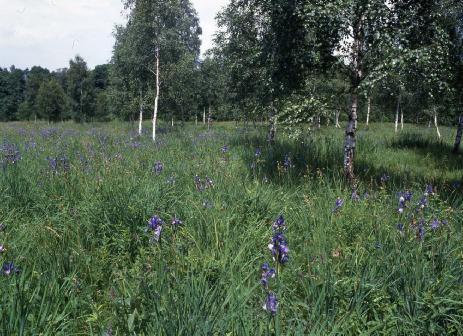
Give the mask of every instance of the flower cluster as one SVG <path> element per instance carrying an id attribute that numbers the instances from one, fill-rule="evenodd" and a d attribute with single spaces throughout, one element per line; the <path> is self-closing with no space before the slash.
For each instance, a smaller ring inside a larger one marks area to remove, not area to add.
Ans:
<path id="1" fill-rule="evenodd" d="M 202 179 L 197 175 L 195 175 L 194 180 L 196 190 L 200 191 L 201 192 L 205 190 L 206 189 L 211 189 L 214 187 L 214 183 L 212 179 L 207 176 L 205 178 L 203 183 Z"/>
<path id="2" fill-rule="evenodd" d="M 19 273 L 20 271 L 20 269 L 15 266 L 13 262 L 4 262 L 2 266 L 2 270 L 1 270 L 4 275 L 8 276 Z"/>
<path id="3" fill-rule="evenodd" d="M 278 300 L 276 296 L 273 292 L 269 292 L 267 295 L 267 297 L 263 306 L 264 311 L 265 310 L 273 316 L 275 316 L 278 310 Z"/>
<path id="4" fill-rule="evenodd" d="M 155 215 L 149 220 L 148 224 L 148 228 L 153 232 L 153 236 L 150 239 L 151 242 L 158 242 L 160 239 L 164 223 L 164 222 L 159 216 Z"/>
<path id="5" fill-rule="evenodd" d="M 344 200 L 338 197 L 335 202 L 335 206 L 332 211 L 334 213 L 335 213 L 339 212 L 344 205 Z"/>
<path id="6" fill-rule="evenodd" d="M 448 223 L 445 220 L 441 221 L 433 215 L 430 220 L 426 220 L 427 209 L 430 205 L 430 196 L 435 195 L 435 191 L 432 185 L 427 185 L 424 192 L 416 204 L 416 207 L 414 211 L 407 212 L 407 204 L 411 202 L 413 197 L 412 193 L 409 191 L 399 193 L 399 203 L 397 212 L 399 213 L 400 218 L 407 218 L 410 222 L 410 227 L 419 241 L 423 241 L 428 229 L 435 231 Z M 403 237 L 405 234 L 405 225 L 402 223 L 397 224 L 397 229 Z"/>
<path id="7" fill-rule="evenodd" d="M 285 265 L 289 260 L 289 248 L 285 237 L 283 233 L 286 229 L 286 223 L 283 215 L 279 215 L 272 225 L 273 236 L 268 246 L 269 250 L 270 250 L 277 269 L 278 269 L 278 265 Z M 264 289 L 267 293 L 267 297 L 263 306 L 263 309 L 273 316 L 277 313 L 278 307 L 278 300 L 275 293 L 269 290 L 269 280 L 279 275 L 275 268 L 271 268 L 268 263 L 264 263 L 261 267 L 261 283 Z"/>
<path id="8" fill-rule="evenodd" d="M 399 200 L 398 213 L 403 214 L 407 205 L 407 202 L 410 202 L 412 199 L 412 193 L 408 191 L 404 192 L 399 193 Z"/>
<path id="9" fill-rule="evenodd" d="M 385 173 L 380 177 L 380 183 L 383 185 L 387 183 L 390 179 L 390 176 Z"/>
<path id="10" fill-rule="evenodd" d="M 225 146 L 222 146 L 220 150 L 222 154 L 225 154 L 229 152 L 229 147 L 227 145 L 223 145 Z"/>
<path id="11" fill-rule="evenodd" d="M 281 232 L 276 232 L 268 245 L 268 247 L 272 254 L 274 261 L 275 261 L 281 264 L 286 264 L 289 260 L 289 250 L 287 242 L 285 237 L 283 233 Z"/>
<path id="12" fill-rule="evenodd" d="M 13 165 L 17 163 L 21 159 L 21 155 L 18 148 L 15 144 L 8 143 L 4 143 L 0 148 L 0 152 L 2 153 L 4 163 Z"/>
<path id="13" fill-rule="evenodd" d="M 268 285 L 269 279 L 274 278 L 275 278 L 276 274 L 276 273 L 275 269 L 270 267 L 268 263 L 267 262 L 263 264 L 261 268 L 262 269 L 261 282 L 261 283 L 264 288 L 264 289 L 268 289 Z"/>
<path id="14" fill-rule="evenodd" d="M 68 158 L 64 155 L 60 155 L 62 156 L 52 157 L 47 157 L 46 159 L 48 160 L 49 166 L 50 169 L 53 174 L 66 173 L 70 170 L 70 164 Z"/>
<path id="15" fill-rule="evenodd" d="M 159 161 L 156 161 L 153 167 L 153 171 L 156 175 L 160 175 L 162 172 L 164 168 L 163 163 Z"/>
<path id="16" fill-rule="evenodd" d="M 290 169 L 294 167 L 290 154 L 286 154 L 284 159 L 283 162 L 283 166 L 285 171 L 289 171 Z"/>
<path id="17" fill-rule="evenodd" d="M 163 230 L 165 223 L 158 215 L 153 215 L 148 222 L 148 226 L 147 231 L 151 231 L 152 233 L 150 240 L 151 243 L 155 243 L 159 242 L 161 238 L 161 234 Z M 175 231 L 176 230 L 183 225 L 183 223 L 181 219 L 180 219 L 176 216 L 174 216 L 171 222 L 172 227 Z"/>

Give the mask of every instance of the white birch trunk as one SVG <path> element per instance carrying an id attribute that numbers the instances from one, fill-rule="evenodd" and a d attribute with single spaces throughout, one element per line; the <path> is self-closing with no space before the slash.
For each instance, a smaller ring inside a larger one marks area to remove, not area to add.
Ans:
<path id="1" fill-rule="evenodd" d="M 395 120 L 395 133 L 399 132 L 398 131 L 399 116 L 400 108 L 401 110 L 400 103 L 400 99 L 401 101 L 400 93 L 397 101 L 396 111 Z"/>
<path id="2" fill-rule="evenodd" d="M 203 114 L 203 123 L 205 126 L 206 122 L 206 107 L 204 107 Z"/>
<path id="3" fill-rule="evenodd" d="M 157 48 L 156 51 L 156 93 L 154 105 L 154 110 L 152 122 L 152 137 L 153 141 L 156 141 L 156 127 L 158 110 L 159 94 L 160 88 L 159 77 L 160 73 L 159 68 L 159 48 Z"/>
<path id="4" fill-rule="evenodd" d="M 404 128 L 404 114 L 402 108 L 401 110 L 401 128 L 402 132 Z"/>
<path id="5" fill-rule="evenodd" d="M 370 115 L 371 109 L 371 98 L 369 95 L 368 100 L 367 111 L 366 126 L 369 126 Z"/>
<path id="6" fill-rule="evenodd" d="M 340 124 L 339 123 L 340 112 L 341 111 L 337 110 L 335 112 L 335 128 L 341 128 Z"/>
<path id="7" fill-rule="evenodd" d="M 174 118 L 172 118 L 171 121 L 171 127 L 174 127 Z"/>
<path id="8" fill-rule="evenodd" d="M 198 121 L 198 117 L 196 114 L 195 119 L 195 124 L 197 127 Z"/>
<path id="9" fill-rule="evenodd" d="M 438 137 L 439 141 L 441 138 L 441 133 L 440 133 L 438 125 L 437 112 L 436 108 L 434 108 L 434 123 Z"/>
<path id="10" fill-rule="evenodd" d="M 142 134 L 142 130 L 143 114 L 143 97 L 142 90 L 140 90 L 140 105 L 139 118 L 139 122 L 138 133 L 141 137 Z"/>
<path id="11" fill-rule="evenodd" d="M 208 130 L 210 130 L 211 118 L 211 106 L 209 103 L 208 112 L 208 116 L 207 120 Z"/>

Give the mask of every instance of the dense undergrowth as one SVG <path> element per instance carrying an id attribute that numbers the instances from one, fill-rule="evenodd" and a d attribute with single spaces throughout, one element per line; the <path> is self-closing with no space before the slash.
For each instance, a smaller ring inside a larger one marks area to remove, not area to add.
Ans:
<path id="1" fill-rule="evenodd" d="M 407 126 L 407 130 L 395 136 L 390 125 L 378 124 L 359 132 L 357 164 L 359 190 L 354 194 L 344 185 L 341 173 L 342 131 L 324 127 L 301 145 L 282 138 L 271 148 L 265 141 L 264 130 L 235 128 L 232 124 L 216 125 L 209 131 L 201 126 L 188 125 L 184 128 L 163 128 L 155 146 L 147 136 L 137 137 L 129 124 L 55 125 L 17 123 L 0 125 L 0 259 L 3 269 L 0 279 L 0 334 L 5 335 L 321 335 L 395 334 L 426 335 L 460 334 L 463 329 L 463 292 L 462 193 L 463 157 L 449 154 L 453 131 L 444 129 L 444 141 L 438 142 L 430 129 Z M 280 214 L 284 216 L 286 244 L 289 249 L 289 261 L 277 266 L 268 247 L 274 233 L 271 227 Z M 261 265 L 266 262 L 276 268 L 277 276 L 268 278 L 267 287 L 261 284 Z M 279 301 L 269 305 L 268 291 Z"/>

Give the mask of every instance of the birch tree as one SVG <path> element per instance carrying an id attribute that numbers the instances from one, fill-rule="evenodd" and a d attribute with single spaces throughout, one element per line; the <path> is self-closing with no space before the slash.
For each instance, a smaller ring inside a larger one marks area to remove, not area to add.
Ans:
<path id="1" fill-rule="evenodd" d="M 171 97 L 168 93 L 174 90 L 165 90 L 167 94 L 162 96 L 163 88 L 171 87 L 182 84 L 163 72 L 181 62 L 186 54 L 190 54 L 195 59 L 199 58 L 200 36 L 201 32 L 197 15 L 189 0 L 123 0 L 124 6 L 128 13 L 128 23 L 122 30 L 121 36 L 126 40 L 119 44 L 116 36 L 115 56 L 117 55 L 119 46 L 125 50 L 120 56 L 127 64 L 128 70 L 122 75 L 129 84 L 130 90 L 138 92 L 142 87 L 151 88 L 151 100 L 153 104 L 152 113 L 152 139 L 156 142 L 156 131 L 161 99 L 165 102 L 176 99 L 175 95 Z M 141 73 L 142 75 L 139 81 L 139 90 L 134 90 L 133 79 Z M 143 95 L 140 95 L 140 107 L 142 102 Z M 195 66 L 193 61 L 191 67 Z"/>

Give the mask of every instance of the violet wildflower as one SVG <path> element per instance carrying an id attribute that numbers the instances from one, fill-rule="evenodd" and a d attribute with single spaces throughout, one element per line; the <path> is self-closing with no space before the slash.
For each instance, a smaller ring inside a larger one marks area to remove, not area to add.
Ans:
<path id="1" fill-rule="evenodd" d="M 21 155 L 18 148 L 15 144 L 5 143 L 0 148 L 0 152 L 3 152 L 3 156 L 6 163 L 13 164 L 13 165 L 17 163 L 21 159 Z"/>
<path id="2" fill-rule="evenodd" d="M 268 247 L 271 252 L 273 256 L 274 261 L 276 261 L 281 264 L 286 264 L 289 260 L 289 250 L 286 239 L 283 233 L 279 232 L 277 232 L 272 238 L 269 244 L 268 243 Z"/>
<path id="3" fill-rule="evenodd" d="M 417 229 L 417 238 L 421 241 L 425 240 L 424 239 L 425 233 L 425 223 L 423 219 L 421 219 Z"/>
<path id="4" fill-rule="evenodd" d="M 163 164 L 161 163 L 163 162 L 157 161 L 156 161 L 153 168 L 153 172 L 157 175 L 160 175 L 162 172 L 164 168 Z"/>
<path id="5" fill-rule="evenodd" d="M 425 196 L 434 195 L 434 190 L 433 186 L 429 184 L 429 185 L 426 186 L 425 192 L 424 194 Z"/>
<path id="6" fill-rule="evenodd" d="M 214 186 L 213 180 L 207 176 L 206 175 L 205 182 L 205 188 L 213 188 Z"/>
<path id="7" fill-rule="evenodd" d="M 171 223 L 173 225 L 171 226 L 178 227 L 180 226 L 184 224 L 183 223 L 180 219 L 175 216 L 172 221 Z"/>
<path id="8" fill-rule="evenodd" d="M 403 235 L 404 235 L 404 228 L 405 230 L 404 224 L 399 223 L 397 226 L 397 228 L 400 234 Z"/>
<path id="9" fill-rule="evenodd" d="M 273 231 L 281 231 L 286 229 L 285 224 L 285 220 L 283 216 L 284 215 L 280 215 L 273 224 L 272 227 Z"/>
<path id="10" fill-rule="evenodd" d="M 380 181 L 383 185 L 384 184 L 390 180 L 390 176 L 385 173 L 386 174 L 384 174 L 380 177 Z"/>
<path id="11" fill-rule="evenodd" d="M 402 196 L 400 196 L 399 199 L 399 203 L 398 212 L 401 214 L 403 214 L 404 211 L 406 206 L 406 201 L 404 197 Z"/>
<path id="12" fill-rule="evenodd" d="M 194 180 L 196 189 L 199 191 L 203 191 L 204 189 L 201 179 L 198 175 L 195 175 Z"/>
<path id="13" fill-rule="evenodd" d="M 435 231 L 436 230 L 440 227 L 440 221 L 438 219 L 434 219 L 431 223 L 430 225 L 431 229 Z"/>
<path id="14" fill-rule="evenodd" d="M 338 212 L 342 207 L 343 207 L 344 203 L 343 199 L 342 199 L 338 197 L 335 202 L 335 208 L 331 211 L 334 213 Z"/>
<path id="15" fill-rule="evenodd" d="M 351 195 L 351 199 L 354 201 L 360 201 L 361 199 L 356 190 L 354 190 Z"/>
<path id="16" fill-rule="evenodd" d="M 254 156 L 256 157 L 260 157 L 262 153 L 260 148 L 256 148 L 255 151 L 255 152 Z"/>
<path id="17" fill-rule="evenodd" d="M 6 247 L 5 249 L 4 245 L 0 245 L 0 254 L 6 252 Z"/>
<path id="18" fill-rule="evenodd" d="M 268 263 L 264 263 L 261 268 L 262 270 L 261 283 L 266 290 L 268 287 L 268 283 L 269 279 L 274 278 L 275 278 L 276 272 L 274 268 L 270 268 L 269 264 Z"/>
<path id="19" fill-rule="evenodd" d="M 46 159 L 48 160 L 50 169 L 51 169 L 52 173 L 56 174 L 61 173 L 65 173 L 69 171 L 70 169 L 70 164 L 68 158 L 64 155 L 60 155 L 62 156 L 52 157 L 47 157 Z"/>
<path id="20" fill-rule="evenodd" d="M 418 204 L 418 208 L 417 210 L 423 209 L 428 206 L 428 199 L 426 195 L 423 195 Z"/>
<path id="21" fill-rule="evenodd" d="M 19 273 L 19 269 L 15 267 L 14 263 L 12 262 L 4 262 L 2 267 L 2 271 L 4 275 L 8 276 L 13 274 L 14 273 Z"/>
<path id="22" fill-rule="evenodd" d="M 162 229 L 164 222 L 159 216 L 155 215 L 149 220 L 148 227 L 150 229 L 153 231 L 153 235 L 150 240 L 152 242 L 159 242 L 162 230 Z"/>
<path id="23" fill-rule="evenodd" d="M 264 311 L 265 310 L 273 316 L 275 316 L 278 310 L 278 300 L 275 294 L 271 292 L 269 294 L 268 292 L 267 298 L 263 306 Z"/>
<path id="24" fill-rule="evenodd" d="M 283 164 L 285 171 L 287 171 L 293 167 L 292 161 L 290 155 L 291 154 L 286 154 L 284 159 Z"/>
<path id="25" fill-rule="evenodd" d="M 228 153 L 229 149 L 230 148 L 226 145 L 225 145 L 221 147 L 221 153 L 224 154 Z"/>

